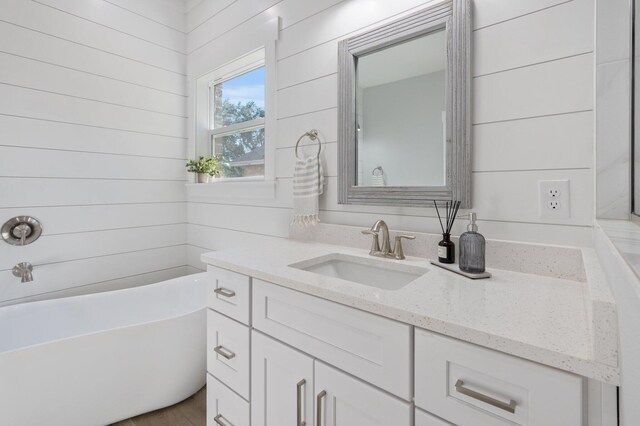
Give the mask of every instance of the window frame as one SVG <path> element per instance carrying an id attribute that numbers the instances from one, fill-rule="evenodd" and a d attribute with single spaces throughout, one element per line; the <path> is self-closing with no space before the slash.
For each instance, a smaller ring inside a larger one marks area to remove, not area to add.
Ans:
<path id="1" fill-rule="evenodd" d="M 265 135 L 265 147 L 264 170 L 263 176 L 233 177 L 222 177 L 211 180 L 210 184 L 215 184 L 235 182 L 269 182 L 275 180 L 275 142 L 271 136 L 275 132 L 275 128 L 272 129 L 276 112 L 273 101 L 276 95 L 274 91 L 275 85 L 274 65 L 275 59 L 275 41 L 272 49 L 264 46 L 243 55 L 203 75 L 196 80 L 196 126 L 195 155 L 213 154 L 212 144 L 213 138 L 263 128 Z M 265 117 L 231 125 L 212 129 L 211 120 L 211 112 L 210 92 L 215 85 L 255 70 L 265 67 Z"/>

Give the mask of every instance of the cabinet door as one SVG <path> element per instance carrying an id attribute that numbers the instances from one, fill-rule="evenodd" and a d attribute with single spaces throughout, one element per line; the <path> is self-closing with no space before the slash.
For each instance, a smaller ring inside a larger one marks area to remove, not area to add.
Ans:
<path id="1" fill-rule="evenodd" d="M 252 392 L 251 415 L 253 426 L 313 426 L 313 362 L 312 358 L 258 332 L 252 330 Z"/>
<path id="2" fill-rule="evenodd" d="M 399 399 L 355 378 L 315 360 L 316 426 L 352 426 L 356 425 L 379 426 L 412 426 L 412 406 L 408 403 Z"/>
<path id="3" fill-rule="evenodd" d="M 456 426 L 452 424 L 417 408 L 415 410 L 415 426 Z"/>

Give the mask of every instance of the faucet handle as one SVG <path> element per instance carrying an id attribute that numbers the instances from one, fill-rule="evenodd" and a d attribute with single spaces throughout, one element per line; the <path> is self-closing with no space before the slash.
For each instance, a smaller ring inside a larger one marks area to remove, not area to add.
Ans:
<path id="1" fill-rule="evenodd" d="M 412 235 L 408 235 L 402 234 L 401 235 L 397 235 L 395 238 L 394 250 L 393 254 L 394 256 L 397 260 L 401 260 L 405 259 L 405 256 L 403 250 L 402 243 L 402 239 L 414 240 L 417 238 L 416 237 Z"/>
<path id="2" fill-rule="evenodd" d="M 367 235 L 371 235 L 373 236 L 371 248 L 369 254 L 372 255 L 375 253 L 380 252 L 379 240 L 378 236 L 378 232 L 370 230 L 361 230 L 362 234 Z"/>
<path id="3" fill-rule="evenodd" d="M 12 272 L 14 276 L 21 278 L 21 283 L 25 283 L 33 281 L 32 270 L 33 272 L 33 266 L 28 262 L 20 262 L 13 267 Z"/>
<path id="4" fill-rule="evenodd" d="M 20 240 L 20 245 L 24 247 L 26 238 L 30 235 L 32 230 L 30 226 L 26 223 L 20 223 L 14 228 L 12 234 L 13 232 L 14 237 L 19 238 Z"/>

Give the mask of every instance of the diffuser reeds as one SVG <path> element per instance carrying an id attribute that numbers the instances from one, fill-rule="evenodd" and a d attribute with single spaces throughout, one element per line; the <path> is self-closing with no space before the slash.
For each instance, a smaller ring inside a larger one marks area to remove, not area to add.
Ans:
<path id="1" fill-rule="evenodd" d="M 444 225 L 436 201 L 434 201 L 434 204 L 439 220 L 443 235 L 450 235 L 451 231 L 457 215 L 461 202 L 462 201 L 457 201 L 445 202 L 445 208 L 446 220 Z"/>

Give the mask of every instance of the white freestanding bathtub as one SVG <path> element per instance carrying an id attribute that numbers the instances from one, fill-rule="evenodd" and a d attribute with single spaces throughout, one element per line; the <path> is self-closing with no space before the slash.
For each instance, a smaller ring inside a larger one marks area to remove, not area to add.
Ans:
<path id="1" fill-rule="evenodd" d="M 206 274 L 202 273 L 136 288 L 16 305 L 0 308 L 0 426 L 80 426 L 105 425 L 179 402 L 198 391 L 205 384 L 206 370 Z"/>

